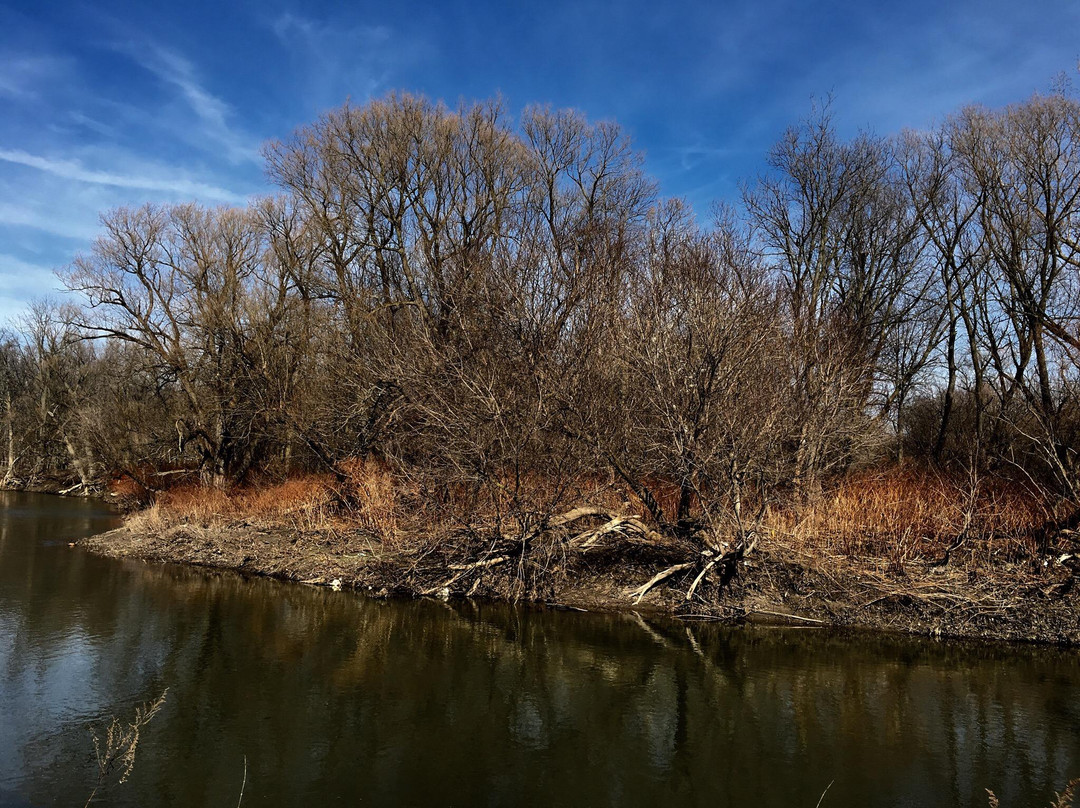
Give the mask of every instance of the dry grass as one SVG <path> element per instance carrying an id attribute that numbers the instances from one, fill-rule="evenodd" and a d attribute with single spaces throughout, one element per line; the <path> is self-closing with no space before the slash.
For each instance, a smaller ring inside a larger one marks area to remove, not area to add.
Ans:
<path id="1" fill-rule="evenodd" d="M 207 485 L 184 483 L 158 493 L 152 505 L 130 518 L 131 526 L 146 529 L 161 529 L 182 521 L 213 526 L 241 521 L 278 527 L 285 525 L 301 531 L 319 531 L 359 528 L 391 543 L 399 536 L 402 517 L 407 510 L 406 500 L 415 493 L 401 483 L 385 465 L 372 461 L 355 460 L 342 464 L 347 479 L 340 483 L 330 474 L 304 474 L 278 482 L 258 483 L 224 490 Z"/>
<path id="2" fill-rule="evenodd" d="M 401 536 L 401 522 L 406 509 L 406 500 L 415 500 L 415 490 L 404 481 L 395 477 L 387 465 L 378 461 L 354 459 L 341 464 L 341 468 L 349 476 L 346 484 L 348 492 L 348 516 L 363 529 L 376 535 L 386 543 L 394 543 Z"/>
<path id="3" fill-rule="evenodd" d="M 915 467 L 900 467 L 885 471 L 861 473 L 842 481 L 810 503 L 777 511 L 769 524 L 773 532 L 805 550 L 849 557 L 885 559 L 896 572 L 914 560 L 938 559 L 955 543 L 957 555 L 980 564 L 996 560 L 1015 561 L 1031 557 L 1037 552 L 1040 529 L 1053 515 L 1051 504 L 1018 485 L 1001 479 L 983 480 L 962 478 Z"/>
<path id="4" fill-rule="evenodd" d="M 131 517 L 133 526 L 150 529 L 164 527 L 179 521 L 192 522 L 208 526 L 238 521 L 259 522 L 276 525 L 286 524 L 303 530 L 327 529 L 342 519 L 338 493 L 332 476 L 306 475 L 279 483 L 224 490 L 202 485 L 182 485 L 160 493 L 152 506 Z"/>
<path id="5" fill-rule="evenodd" d="M 1051 803 L 1049 808 L 1073 808 L 1078 791 L 1080 791 L 1080 779 L 1075 779 L 1068 784 L 1063 792 L 1059 793 L 1055 793 L 1055 798 Z M 1000 802 L 992 790 L 986 789 L 989 808 L 1000 808 Z"/>
<path id="6" fill-rule="evenodd" d="M 114 716 L 99 735 L 95 729 L 91 731 L 92 738 L 98 772 L 98 779 L 86 803 L 89 807 L 98 793 L 113 781 L 117 784 L 123 784 L 128 780 L 134 767 L 136 754 L 142 731 L 163 707 L 168 690 L 167 689 L 155 700 L 136 708 L 133 720 L 125 723 Z"/>
<path id="7" fill-rule="evenodd" d="M 225 490 L 185 483 L 159 494 L 154 504 L 133 518 L 133 527 L 159 531 L 181 521 L 209 526 L 239 522 L 291 527 L 300 531 L 361 530 L 380 540 L 387 549 L 418 549 L 464 525 L 495 527 L 506 536 L 525 531 L 542 515 L 583 503 L 608 508 L 613 512 L 646 514 L 641 502 L 610 478 L 594 474 L 562 488 L 536 476 L 476 485 L 459 483 L 438 485 L 397 474 L 385 464 L 375 460 L 354 460 L 341 464 L 347 478 L 341 483 L 330 475 L 306 474 L 285 480 Z M 883 471 L 859 473 L 839 482 L 810 502 L 790 504 L 772 511 L 764 526 L 779 544 L 819 558 L 841 557 L 900 573 L 912 562 L 941 560 L 949 549 L 954 562 L 983 567 L 1032 558 L 1037 554 L 1041 526 L 1054 515 L 1050 504 L 1019 486 L 1000 479 L 968 479 L 914 466 L 903 466 Z M 650 481 L 650 487 L 670 510 L 679 490 Z"/>

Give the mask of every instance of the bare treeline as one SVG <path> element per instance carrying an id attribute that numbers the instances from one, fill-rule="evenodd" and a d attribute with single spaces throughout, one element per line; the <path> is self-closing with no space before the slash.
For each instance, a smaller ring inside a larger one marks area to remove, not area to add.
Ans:
<path id="1" fill-rule="evenodd" d="M 965 109 L 933 131 L 843 140 L 824 114 L 788 131 L 769 153 L 769 172 L 704 226 L 680 200 L 662 199 L 623 131 L 572 112 L 533 107 L 511 122 L 497 103 L 447 107 L 406 95 L 338 109 L 265 149 L 268 174 L 282 193 L 243 208 L 145 207 L 107 212 L 99 240 L 63 274 L 74 301 L 61 307 L 39 306 L 1 347 L 8 483 L 67 470 L 88 486 L 122 473 L 153 489 L 166 471 L 195 470 L 217 486 L 320 469 L 345 480 L 349 462 L 375 459 L 431 496 L 527 526 L 606 488 L 641 504 L 656 529 L 673 534 L 708 526 L 723 533 L 742 532 L 777 498 L 807 495 L 856 466 L 900 460 L 905 453 L 1018 479 L 1062 498 L 1078 499 L 1080 351 L 1080 103 L 1056 93 L 1001 110 Z"/>

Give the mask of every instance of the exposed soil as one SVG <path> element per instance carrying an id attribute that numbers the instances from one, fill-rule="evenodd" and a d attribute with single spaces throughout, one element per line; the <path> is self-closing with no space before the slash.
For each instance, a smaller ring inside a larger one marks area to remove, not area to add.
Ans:
<path id="1" fill-rule="evenodd" d="M 903 571 L 889 570 L 877 562 L 838 558 L 816 559 L 765 541 L 726 575 L 706 572 L 690 600 L 686 594 L 704 566 L 700 564 L 676 572 L 638 599 L 629 593 L 681 559 L 664 547 L 621 547 L 616 551 L 569 553 L 557 546 L 532 547 L 516 556 L 486 554 L 469 538 L 407 543 L 389 548 L 362 531 L 305 530 L 239 521 L 226 524 L 181 523 L 152 528 L 128 526 L 82 540 L 81 546 L 103 555 L 222 568 L 311 584 L 353 588 L 377 597 L 402 596 L 472 597 L 519 600 L 563 608 L 663 612 L 688 620 L 765 621 L 812 626 L 856 627 L 942 637 L 963 637 L 1080 645 L 1080 564 L 1074 555 L 1000 567 L 992 576 L 947 564 L 911 563 Z"/>
<path id="2" fill-rule="evenodd" d="M 86 488 L 80 484 L 78 478 L 71 475 L 50 475 L 52 476 L 37 477 L 27 481 L 19 480 L 12 481 L 6 484 L 0 484 L 0 490 L 21 491 L 65 496 L 86 497 L 100 497 L 100 492 Z"/>

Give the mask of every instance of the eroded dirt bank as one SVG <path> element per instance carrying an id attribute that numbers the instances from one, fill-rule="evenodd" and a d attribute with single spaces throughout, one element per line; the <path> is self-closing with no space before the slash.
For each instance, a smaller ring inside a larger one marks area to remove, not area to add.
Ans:
<path id="1" fill-rule="evenodd" d="M 320 531 L 239 521 L 229 524 L 180 523 L 149 528 L 135 523 L 79 542 L 87 550 L 114 557 L 191 564 L 312 584 L 356 589 L 377 597 L 401 596 L 472 597 L 520 600 L 552 606 L 594 610 L 639 610 L 668 613 L 687 620 L 714 619 L 727 622 L 774 621 L 811 626 L 857 627 L 941 637 L 962 637 L 1080 645 L 1080 595 L 1075 558 L 1046 559 L 1040 570 L 1030 564 L 1005 565 L 992 576 L 944 564 L 917 563 L 897 572 L 870 561 L 834 557 L 816 558 L 777 542 L 763 541 L 725 576 L 701 566 L 675 570 L 640 597 L 635 593 L 659 573 L 680 566 L 660 548 L 621 548 L 619 552 L 567 553 L 556 547 L 524 549 L 518 557 L 480 553 L 463 541 L 414 542 L 394 548 L 361 531 Z"/>

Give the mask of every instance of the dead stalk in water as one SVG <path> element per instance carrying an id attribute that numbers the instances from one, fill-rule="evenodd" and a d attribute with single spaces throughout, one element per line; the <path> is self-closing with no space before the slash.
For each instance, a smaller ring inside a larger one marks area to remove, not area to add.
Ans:
<path id="1" fill-rule="evenodd" d="M 137 707 L 132 721 L 126 725 L 114 716 L 100 737 L 96 731 L 91 730 L 98 772 L 98 780 L 85 805 L 90 805 L 96 795 L 106 784 L 112 775 L 119 774 L 115 784 L 122 784 L 130 777 L 135 761 L 135 756 L 142 729 L 152 720 L 164 705 L 168 688 L 156 700 Z"/>

